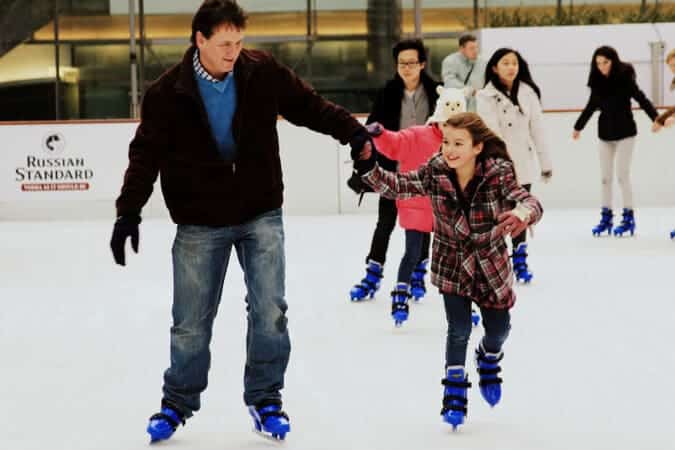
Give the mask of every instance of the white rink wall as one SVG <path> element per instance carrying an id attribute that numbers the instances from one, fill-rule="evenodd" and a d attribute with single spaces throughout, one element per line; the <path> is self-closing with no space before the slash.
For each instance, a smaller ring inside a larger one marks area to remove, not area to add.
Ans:
<path id="1" fill-rule="evenodd" d="M 660 42 L 664 43 L 664 57 L 675 45 L 675 22 L 661 23 L 578 26 L 504 28 L 483 29 L 479 31 L 482 57 L 487 61 L 496 49 L 503 47 L 516 48 L 527 61 L 534 79 L 542 91 L 542 102 L 544 109 L 578 109 L 583 107 L 588 99 L 589 91 L 586 87 L 592 54 L 596 48 L 602 45 L 612 45 L 618 52 L 622 60 L 633 64 L 636 71 L 638 84 L 648 98 L 656 104 L 675 104 L 675 91 L 669 90 L 673 75 L 663 61 L 659 61 L 658 66 L 659 77 L 652 80 L 652 74 L 650 42 Z M 656 96 L 654 88 L 663 93 L 662 99 Z"/>
<path id="2" fill-rule="evenodd" d="M 119 191 L 127 161 L 127 147 L 137 125 L 133 122 L 122 123 L 11 125 L 0 125 L 0 141 L 4 143 L 0 158 L 0 220 L 45 220 L 114 218 L 114 201 Z M 280 121 L 278 126 L 285 185 L 285 212 L 296 215 L 317 215 L 376 212 L 377 195 L 367 194 L 361 207 L 357 207 L 357 197 L 345 185 L 351 170 L 349 151 L 331 138 Z M 578 113 L 546 113 L 545 118 L 554 165 L 554 180 L 548 185 L 538 184 L 534 189 L 546 208 L 599 208 L 600 187 L 597 148 L 597 113 L 576 143 L 571 138 L 572 127 Z M 636 206 L 675 207 L 675 178 L 671 174 L 675 163 L 675 128 L 663 130 L 660 134 L 651 133 L 649 118 L 641 111 L 635 111 L 639 131 L 633 165 L 633 180 Z M 68 161 L 73 167 L 38 168 L 66 176 L 66 169 L 72 176 L 82 176 L 85 180 L 27 180 L 27 170 L 43 161 L 54 158 Z M 155 192 L 142 214 L 146 217 L 167 217 L 157 181 Z M 58 136 L 58 142 L 52 139 L 51 150 L 45 144 L 49 136 Z M 616 208 L 620 208 L 617 188 Z M 56 187 L 69 190 L 52 191 Z"/>

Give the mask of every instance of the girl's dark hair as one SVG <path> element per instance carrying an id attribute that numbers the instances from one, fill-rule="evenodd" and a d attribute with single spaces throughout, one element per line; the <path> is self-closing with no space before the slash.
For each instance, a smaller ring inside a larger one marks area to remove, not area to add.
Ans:
<path id="1" fill-rule="evenodd" d="M 244 10 L 233 0 L 205 0 L 193 17 L 190 41 L 194 46 L 196 43 L 196 34 L 199 30 L 208 40 L 212 36 L 214 29 L 219 26 L 225 24 L 231 25 L 238 29 L 245 29 L 248 17 Z"/>
<path id="2" fill-rule="evenodd" d="M 426 52 L 423 41 L 419 39 L 407 39 L 398 42 L 392 49 L 392 55 L 394 60 L 394 64 L 398 62 L 398 56 L 402 51 L 407 50 L 416 50 L 418 54 L 418 60 L 420 63 L 424 63 L 427 61 L 427 57 Z"/>
<path id="3" fill-rule="evenodd" d="M 500 48 L 493 53 L 486 66 L 485 73 L 485 85 L 491 82 L 495 88 L 508 97 L 515 106 L 519 106 L 518 99 L 519 82 L 525 83 L 531 87 L 539 98 L 541 98 L 541 93 L 539 88 L 533 80 L 527 63 L 518 51 L 508 48 Z M 510 96 L 507 92 L 507 89 L 501 81 L 498 75 L 494 72 L 493 68 L 497 67 L 499 61 L 506 55 L 512 53 L 514 54 L 518 61 L 518 73 L 511 89 Z"/>
<path id="4" fill-rule="evenodd" d="M 621 61 L 617 52 L 612 46 L 602 46 L 597 48 L 594 52 L 591 60 L 589 76 L 587 86 L 593 89 L 608 85 L 608 82 L 611 82 L 624 75 L 634 79 L 636 77 L 634 68 L 631 64 Z M 605 77 L 597 67 L 596 60 L 597 56 L 602 56 L 611 61 L 611 66 L 609 76 Z"/>
<path id="5" fill-rule="evenodd" d="M 454 128 L 467 130 L 471 136 L 473 145 L 483 143 L 483 148 L 476 160 L 483 161 L 489 158 L 507 160 L 505 161 L 513 162 L 508 152 L 506 143 L 488 127 L 478 114 L 470 112 L 453 114 L 444 124 Z"/>

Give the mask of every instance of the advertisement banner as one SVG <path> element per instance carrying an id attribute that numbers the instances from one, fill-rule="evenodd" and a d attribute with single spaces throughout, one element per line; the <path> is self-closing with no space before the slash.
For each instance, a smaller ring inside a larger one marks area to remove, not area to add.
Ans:
<path id="1" fill-rule="evenodd" d="M 127 149 L 136 127 L 136 123 L 113 123 L 105 124 L 8 125 L 0 127 L 0 135 L 4 144 L 0 157 L 0 203 L 45 203 L 69 201 L 111 200 L 118 195 L 127 161 Z"/>

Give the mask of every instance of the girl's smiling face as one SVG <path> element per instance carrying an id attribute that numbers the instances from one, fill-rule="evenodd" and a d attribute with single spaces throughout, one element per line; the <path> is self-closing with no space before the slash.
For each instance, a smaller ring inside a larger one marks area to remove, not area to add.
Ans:
<path id="1" fill-rule="evenodd" d="M 441 126 L 443 132 L 442 155 L 444 160 L 449 167 L 453 169 L 460 169 L 468 165 L 475 166 L 477 156 L 482 150 L 483 144 L 474 145 L 471 135 L 468 130 L 460 128 L 455 128 L 448 125 Z"/>

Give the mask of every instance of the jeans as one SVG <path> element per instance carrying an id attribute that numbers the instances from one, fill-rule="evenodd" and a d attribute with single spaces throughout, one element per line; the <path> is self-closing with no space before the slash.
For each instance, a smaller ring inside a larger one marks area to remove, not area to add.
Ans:
<path id="1" fill-rule="evenodd" d="M 446 367 L 455 366 L 465 366 L 467 347 L 472 328 L 471 313 L 471 300 L 465 297 L 447 294 L 443 294 L 448 328 L 446 346 Z M 510 328 L 510 314 L 508 309 L 496 309 L 480 308 L 485 334 L 482 341 L 485 351 L 491 353 L 499 353 L 509 334 Z"/>
<path id="2" fill-rule="evenodd" d="M 413 271 L 418 263 L 428 258 L 430 241 L 430 233 L 413 230 L 405 230 L 405 251 L 399 266 L 398 277 L 397 282 L 410 284 Z"/>
<path id="3" fill-rule="evenodd" d="M 247 405 L 256 405 L 265 402 L 281 402 L 280 392 L 284 384 L 284 377 L 290 354 L 290 343 L 286 320 L 284 234 L 281 208 L 267 212 L 244 224 L 224 227 L 178 225 L 172 251 L 173 259 L 174 294 L 172 311 L 173 323 L 170 332 L 170 345 L 171 365 L 164 373 L 163 402 L 176 406 L 187 418 L 200 408 L 200 395 L 206 388 L 211 355 L 209 348 L 213 324 L 219 305 L 231 251 L 234 247 L 245 277 L 247 312 L 246 360 L 244 375 L 244 400 Z"/>
<path id="4" fill-rule="evenodd" d="M 526 236 L 527 230 L 526 230 L 514 237 L 512 237 L 512 248 L 515 250 L 520 243 L 526 242 Z M 531 192 L 531 184 L 526 184 L 521 186 L 529 192 Z"/>

